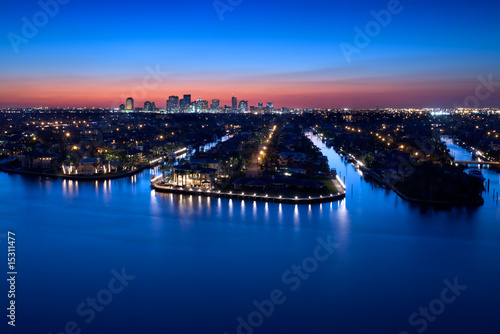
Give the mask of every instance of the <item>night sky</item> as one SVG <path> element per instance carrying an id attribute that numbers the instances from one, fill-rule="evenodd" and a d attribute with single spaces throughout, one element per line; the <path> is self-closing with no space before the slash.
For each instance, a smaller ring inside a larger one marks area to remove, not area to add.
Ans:
<path id="1" fill-rule="evenodd" d="M 226 0 L 216 1 L 220 9 L 216 10 L 213 0 L 151 1 L 73 0 L 61 5 L 54 17 L 37 15 L 42 9 L 37 0 L 2 1 L 0 8 L 0 107 L 69 106 L 84 107 L 117 107 L 127 96 L 133 96 L 139 106 L 146 100 L 154 101 L 158 107 L 164 107 L 169 95 L 193 94 L 193 99 L 200 97 L 209 100 L 220 97 L 222 105 L 230 103 L 231 96 L 248 100 L 250 105 L 271 101 L 277 106 L 300 107 L 362 108 L 381 107 L 450 107 L 460 104 L 469 96 L 475 96 L 480 76 L 500 82 L 500 2 L 489 0 L 437 1 L 423 0 L 402 0 L 397 7 L 389 1 L 360 0 L 298 1 Z M 375 20 L 370 11 L 387 10 L 388 6 L 397 9 L 385 26 L 376 23 L 367 43 L 355 43 L 355 26 L 364 31 L 367 24 Z M 480 107 L 500 107 L 500 83 L 488 98 L 481 98 Z M 23 35 L 24 16 L 31 25 L 34 14 L 40 26 L 37 32 Z M 357 50 L 345 58 L 341 45 L 349 45 Z M 157 68 L 161 73 L 157 80 L 151 79 L 149 72 Z"/>

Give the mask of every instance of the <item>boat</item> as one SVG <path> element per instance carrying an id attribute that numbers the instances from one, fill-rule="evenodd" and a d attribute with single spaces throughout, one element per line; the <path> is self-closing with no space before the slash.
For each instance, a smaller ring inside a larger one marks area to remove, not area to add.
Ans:
<path id="1" fill-rule="evenodd" d="M 479 169 L 471 169 L 467 171 L 468 175 L 475 177 L 482 180 L 486 180 L 485 179 L 482 173 Z"/>

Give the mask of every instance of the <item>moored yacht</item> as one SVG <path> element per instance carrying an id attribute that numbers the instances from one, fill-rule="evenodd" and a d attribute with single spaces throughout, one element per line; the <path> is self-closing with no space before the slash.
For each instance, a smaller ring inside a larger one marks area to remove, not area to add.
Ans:
<path id="1" fill-rule="evenodd" d="M 485 179 L 481 171 L 482 170 L 476 169 L 471 169 L 466 172 L 470 175 L 482 180 L 486 180 Z"/>

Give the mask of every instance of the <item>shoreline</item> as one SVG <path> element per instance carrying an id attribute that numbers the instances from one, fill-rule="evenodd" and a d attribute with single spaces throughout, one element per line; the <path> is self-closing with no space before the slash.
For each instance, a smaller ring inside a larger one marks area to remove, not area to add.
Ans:
<path id="1" fill-rule="evenodd" d="M 394 186 L 388 182 L 385 178 L 366 166 L 362 165 L 358 168 L 369 177 L 376 183 L 387 189 L 394 191 L 400 198 L 409 202 L 421 205 L 434 206 L 442 206 L 440 207 L 451 206 L 456 207 L 479 206 L 484 205 L 484 198 L 476 200 L 467 200 L 463 201 L 451 200 L 447 201 L 439 200 L 429 200 L 409 197 L 404 194 Z M 344 160 L 344 156 L 336 150 L 335 146 L 328 147 L 326 148 L 330 148 Z M 355 162 L 358 161 L 353 157 Z M 326 141 L 320 140 L 324 143 Z"/>
<path id="2" fill-rule="evenodd" d="M 484 204 L 484 199 L 479 200 L 459 201 L 447 201 L 433 200 L 429 200 L 414 198 L 407 196 L 380 176 L 375 172 L 365 167 L 360 168 L 360 169 L 378 183 L 386 188 L 391 190 L 395 192 L 399 197 L 409 202 L 423 205 L 440 206 L 456 206 L 454 207 L 463 206 L 480 206 Z"/>
<path id="3" fill-rule="evenodd" d="M 14 174 L 32 176 L 45 177 L 78 181 L 103 181 L 123 178 L 135 175 L 145 170 L 145 169 L 154 167 L 157 163 L 153 163 L 135 169 L 124 173 L 112 175 L 99 175 L 95 176 L 91 175 L 87 176 L 83 175 L 65 175 L 45 173 L 41 172 L 37 172 L 22 170 L 13 170 L 4 168 L 0 166 L 0 171 L 10 174 Z"/>
<path id="4" fill-rule="evenodd" d="M 403 199 L 410 202 L 424 205 L 441 206 L 456 206 L 454 207 L 460 206 L 464 207 L 467 206 L 480 206 L 484 204 L 484 199 L 478 200 L 472 201 L 474 200 L 468 201 L 437 201 L 418 199 L 409 197 L 400 192 L 396 187 L 390 185 L 390 189 L 391 189 L 399 196 Z"/>
<path id="5" fill-rule="evenodd" d="M 220 191 L 187 189 L 175 189 L 169 186 L 162 186 L 157 183 L 152 183 L 151 187 L 152 189 L 161 193 L 168 193 L 186 195 L 195 195 L 209 197 L 227 198 L 232 199 L 246 200 L 266 202 L 288 204 L 313 204 L 340 201 L 346 197 L 346 191 L 344 185 L 336 179 L 332 179 L 332 181 L 340 192 L 328 196 L 310 197 L 306 198 L 302 197 L 293 198 L 287 197 L 274 197 L 258 195 L 253 195 L 241 193 L 225 192 Z"/>

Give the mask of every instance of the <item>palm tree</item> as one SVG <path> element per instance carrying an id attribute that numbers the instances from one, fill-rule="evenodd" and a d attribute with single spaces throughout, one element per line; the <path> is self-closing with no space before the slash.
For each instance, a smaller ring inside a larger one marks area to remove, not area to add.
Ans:
<path id="1" fill-rule="evenodd" d="M 172 170 L 173 165 L 171 163 L 167 162 L 166 162 L 162 165 L 161 165 L 160 169 L 162 172 L 163 180 L 167 179 L 166 178 L 166 173 L 170 174 Z"/>

